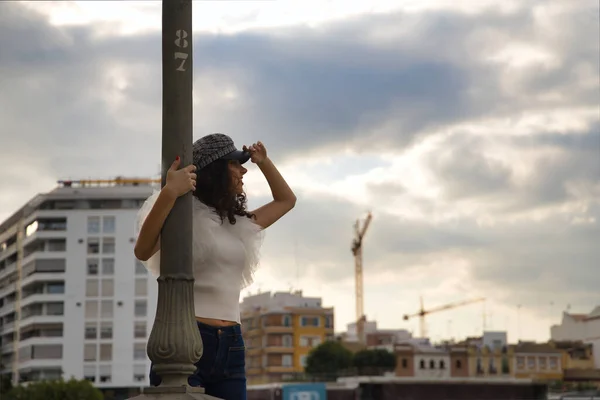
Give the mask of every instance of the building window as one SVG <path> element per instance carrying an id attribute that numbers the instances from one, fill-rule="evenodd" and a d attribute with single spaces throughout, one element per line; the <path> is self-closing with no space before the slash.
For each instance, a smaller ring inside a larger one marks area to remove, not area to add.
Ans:
<path id="1" fill-rule="evenodd" d="M 403 358 L 402 361 L 402 368 L 407 369 L 408 367 L 408 360 L 405 358 Z"/>
<path id="2" fill-rule="evenodd" d="M 145 266 L 139 260 L 135 260 L 135 274 L 138 275 L 147 275 L 147 270 Z"/>
<path id="3" fill-rule="evenodd" d="M 539 366 L 541 371 L 542 370 L 546 370 L 547 368 L 547 357 L 539 357 L 538 360 Z"/>
<path id="4" fill-rule="evenodd" d="M 304 335 L 300 337 L 300 346 L 303 347 L 314 347 L 318 346 L 321 342 L 321 337 L 319 336 L 308 336 Z"/>
<path id="5" fill-rule="evenodd" d="M 137 360 L 147 359 L 146 349 L 146 345 L 143 343 L 134 343 L 134 359 Z"/>
<path id="6" fill-rule="evenodd" d="M 99 381 L 102 383 L 110 383 L 111 381 L 111 377 L 112 373 L 110 365 L 100 365 L 99 368 Z"/>
<path id="7" fill-rule="evenodd" d="M 88 238 L 87 241 L 87 254 L 99 254 L 99 251 L 100 243 L 98 238 Z"/>
<path id="8" fill-rule="evenodd" d="M 94 300 L 87 300 L 85 304 L 85 318 L 90 319 L 94 319 L 98 317 L 98 301 Z"/>
<path id="9" fill-rule="evenodd" d="M 146 326 L 146 322 L 144 321 L 135 321 L 134 324 L 134 337 L 137 338 L 146 338 L 147 332 Z"/>
<path id="10" fill-rule="evenodd" d="M 147 314 L 147 304 L 146 300 L 136 300 L 135 302 L 134 311 L 134 315 L 137 317 L 145 317 Z"/>
<path id="11" fill-rule="evenodd" d="M 98 270 L 99 260 L 97 259 L 88 259 L 87 262 L 87 271 L 88 275 L 96 275 L 98 274 Z"/>
<path id="12" fill-rule="evenodd" d="M 90 234 L 96 234 L 100 233 L 100 217 L 96 216 L 89 216 L 87 220 L 87 232 Z"/>
<path id="13" fill-rule="evenodd" d="M 46 287 L 47 289 L 47 293 L 52 294 L 63 294 L 65 290 L 65 286 L 63 281 L 59 283 L 48 283 Z"/>
<path id="14" fill-rule="evenodd" d="M 283 346 L 286 347 L 293 347 L 293 341 L 292 336 L 288 335 L 284 335 L 283 338 Z"/>
<path id="15" fill-rule="evenodd" d="M 103 258 L 102 261 L 102 274 L 105 275 L 113 275 L 114 273 L 114 268 L 115 260 L 112 258 Z"/>
<path id="16" fill-rule="evenodd" d="M 315 327 L 319 327 L 320 325 L 320 317 L 303 317 L 305 316 L 301 317 L 301 326 L 305 327 L 308 326 Z"/>
<path id="17" fill-rule="evenodd" d="M 100 335 L 101 339 L 112 339 L 113 335 L 113 329 L 112 322 L 107 321 L 103 321 L 101 324 L 100 331 Z"/>
<path id="18" fill-rule="evenodd" d="M 84 379 L 89 381 L 91 382 L 95 382 L 96 378 L 96 366 L 94 365 L 84 365 L 83 373 L 84 377 Z"/>
<path id="19" fill-rule="evenodd" d="M 420 360 L 420 369 L 424 369 L 426 368 L 425 363 L 425 361 L 424 360 Z"/>
<path id="20" fill-rule="evenodd" d="M 84 361 L 96 361 L 97 355 L 97 346 L 94 342 L 94 344 L 85 344 L 84 347 Z"/>
<path id="21" fill-rule="evenodd" d="M 86 284 L 86 297 L 97 297 L 99 293 L 99 283 L 98 279 L 87 279 Z"/>
<path id="22" fill-rule="evenodd" d="M 106 237 L 104 238 L 103 239 L 103 243 L 102 250 L 103 254 L 114 254 L 115 252 L 115 239 L 112 237 Z"/>
<path id="23" fill-rule="evenodd" d="M 135 282 L 135 296 L 146 296 L 147 294 L 147 282 L 148 282 L 146 278 L 137 278 Z"/>
<path id="24" fill-rule="evenodd" d="M 441 370 L 445 369 L 445 364 L 444 360 L 440 360 L 439 365 L 439 369 L 443 369 Z"/>
<path id="25" fill-rule="evenodd" d="M 147 375 L 146 366 L 144 365 L 134 365 L 133 369 L 134 381 L 141 382 L 145 381 L 146 373 Z"/>
<path id="26" fill-rule="evenodd" d="M 103 217 L 103 233 L 107 233 L 111 234 L 115 232 L 115 217 L 113 216 L 107 216 Z"/>
<path id="27" fill-rule="evenodd" d="M 112 359 L 112 344 L 110 343 L 101 343 L 100 346 L 100 361 L 111 361 Z"/>
<path id="28" fill-rule="evenodd" d="M 333 328 L 333 316 L 326 316 L 325 319 L 325 328 Z"/>
<path id="29" fill-rule="evenodd" d="M 534 370 L 536 367 L 536 361 L 534 357 L 528 357 L 527 360 L 527 366 L 529 370 Z"/>
<path id="30" fill-rule="evenodd" d="M 516 359 L 517 365 L 517 369 L 521 370 L 525 369 L 525 357 L 521 356 L 518 356 Z"/>
<path id="31" fill-rule="evenodd" d="M 101 315 L 100 313 L 101 318 L 112 318 L 113 316 L 113 301 L 111 300 L 103 300 L 101 303 Z"/>
<path id="32" fill-rule="evenodd" d="M 62 252 L 66 251 L 66 240 L 64 239 L 51 239 L 47 241 L 46 246 L 46 250 L 49 252 Z"/>
<path id="33" fill-rule="evenodd" d="M 508 358 L 505 356 L 503 356 L 502 361 L 502 373 L 504 374 L 508 374 L 510 373 L 509 362 Z"/>
<path id="34" fill-rule="evenodd" d="M 287 367 L 291 367 L 293 366 L 293 362 L 292 355 L 283 355 L 282 358 L 282 366 Z"/>
<path id="35" fill-rule="evenodd" d="M 302 355 L 299 358 L 300 364 L 304 369 L 306 366 L 308 356 L 306 355 Z"/>
<path id="36" fill-rule="evenodd" d="M 430 369 L 435 369 L 435 362 L 434 360 L 430 360 L 429 365 Z"/>
<path id="37" fill-rule="evenodd" d="M 102 279 L 102 296 L 105 297 L 110 297 L 114 296 L 114 283 L 113 279 Z"/>
<path id="38" fill-rule="evenodd" d="M 55 302 L 53 303 L 47 303 L 46 306 L 46 315 L 64 315 L 64 303 L 60 302 Z"/>
<path id="39" fill-rule="evenodd" d="M 97 339 L 97 324 L 94 322 L 89 322 L 85 324 L 85 339 Z"/>
<path id="40" fill-rule="evenodd" d="M 556 357 L 550 357 L 549 361 L 550 369 L 553 370 L 557 370 L 558 368 L 558 361 Z"/>
<path id="41" fill-rule="evenodd" d="M 461 360 L 456 360 L 455 364 L 456 368 L 456 369 L 460 369 L 462 368 L 462 364 Z"/>
<path id="42" fill-rule="evenodd" d="M 283 318 L 283 326 L 290 327 L 292 324 L 292 319 L 290 315 L 284 315 Z"/>

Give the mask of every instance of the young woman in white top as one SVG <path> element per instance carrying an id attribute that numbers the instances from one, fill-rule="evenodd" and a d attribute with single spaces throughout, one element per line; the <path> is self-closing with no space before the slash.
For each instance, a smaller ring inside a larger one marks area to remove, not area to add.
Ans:
<path id="1" fill-rule="evenodd" d="M 193 258 L 195 315 L 204 346 L 204 353 L 196 365 L 197 371 L 187 379 L 191 386 L 203 386 L 207 394 L 226 400 L 246 400 L 245 347 L 241 334 L 239 302 L 240 290 L 252 282 L 252 276 L 258 262 L 262 230 L 270 226 L 293 208 L 297 199 L 268 156 L 265 147 L 260 141 L 241 151 L 237 150 L 231 138 L 222 134 L 212 134 L 197 140 L 193 146 L 193 164 L 179 169 L 180 161 L 178 157 L 168 171 L 165 186 L 147 200 L 137 216 L 139 233 L 135 247 L 135 256 L 157 277 L 160 271 L 160 231 L 177 198 L 192 190 L 194 198 L 193 225 Z M 256 164 L 264 175 L 271 189 L 274 200 L 251 212 L 246 210 L 246 198 L 243 188 L 243 176 L 248 170 L 241 165 L 250 160 Z M 161 379 L 151 368 L 150 385 L 160 385 Z"/>

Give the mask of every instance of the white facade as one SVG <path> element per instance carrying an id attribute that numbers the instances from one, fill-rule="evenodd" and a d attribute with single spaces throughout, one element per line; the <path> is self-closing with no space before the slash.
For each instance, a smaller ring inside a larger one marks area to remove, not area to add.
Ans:
<path id="1" fill-rule="evenodd" d="M 486 347 L 492 350 L 499 350 L 508 344 L 507 337 L 507 332 L 503 331 L 484 331 L 482 339 L 482 343 L 483 347 Z"/>
<path id="2" fill-rule="evenodd" d="M 358 342 L 358 331 L 356 321 L 351 323 L 347 324 L 347 330 L 343 336 L 345 341 L 352 342 Z M 377 321 L 364 321 L 364 335 L 372 334 L 377 332 Z"/>
<path id="3" fill-rule="evenodd" d="M 145 349 L 156 309 L 157 287 L 155 281 L 133 255 L 135 217 L 139 207 L 152 191 L 150 186 L 115 186 L 111 187 L 60 187 L 49 193 L 37 197 L 0 225 L 0 333 L 3 369 L 0 373 L 12 373 L 14 380 L 27 381 L 59 377 L 91 380 L 100 388 L 136 387 L 148 385 L 149 362 Z M 22 232 L 22 241 L 17 239 L 18 232 Z"/>
<path id="4" fill-rule="evenodd" d="M 594 360 L 595 368 L 600 368 L 600 306 L 596 306 L 589 314 L 571 314 L 563 311 L 563 317 L 560 325 L 553 325 L 551 328 L 551 339 L 555 341 L 582 341 L 593 345 Z"/>
<path id="5" fill-rule="evenodd" d="M 445 379 L 450 377 L 451 362 L 449 353 L 443 350 L 435 348 L 431 346 L 413 343 L 412 345 L 414 349 L 414 373 L 416 378 L 434 379 Z"/>

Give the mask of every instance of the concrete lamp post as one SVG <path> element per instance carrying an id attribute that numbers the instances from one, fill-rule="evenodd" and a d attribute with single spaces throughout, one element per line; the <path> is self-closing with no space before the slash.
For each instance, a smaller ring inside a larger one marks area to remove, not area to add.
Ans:
<path id="1" fill-rule="evenodd" d="M 196 370 L 194 365 L 203 354 L 203 344 L 195 321 L 193 297 L 192 246 L 192 193 L 190 192 L 177 200 L 162 229 L 160 276 L 158 280 L 158 301 L 154 324 L 148 341 L 147 352 L 155 371 L 162 377 L 162 383 L 157 387 L 146 388 L 143 394 L 133 399 L 137 400 L 184 400 L 217 399 L 204 393 L 204 389 L 189 387 L 187 378 Z M 192 0 L 162 0 L 162 75 L 163 79 L 162 128 L 162 186 L 166 180 L 166 173 L 176 156 L 180 156 L 184 167 L 192 162 L 193 125 L 192 86 L 193 82 L 192 45 Z"/>

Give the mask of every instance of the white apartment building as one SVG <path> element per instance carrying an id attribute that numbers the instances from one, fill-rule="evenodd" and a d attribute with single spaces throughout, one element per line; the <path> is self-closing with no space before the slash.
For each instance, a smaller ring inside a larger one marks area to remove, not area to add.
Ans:
<path id="1" fill-rule="evenodd" d="M 600 306 L 596 306 L 589 314 L 575 314 L 563 312 L 562 320 L 560 325 L 555 325 L 551 326 L 551 339 L 555 341 L 581 341 L 585 343 L 589 343 L 593 345 L 594 361 L 595 368 L 600 368 Z"/>
<path id="2" fill-rule="evenodd" d="M 154 188 L 147 183 L 130 184 L 116 183 L 93 186 L 91 181 L 60 182 L 56 189 L 35 197 L 0 225 L 0 326 L 1 374 L 11 374 L 15 383 L 62 377 L 91 380 L 98 388 L 127 388 L 147 386 L 150 363 L 146 354 L 146 345 L 156 310 L 157 284 L 133 254 L 136 211 Z"/>

